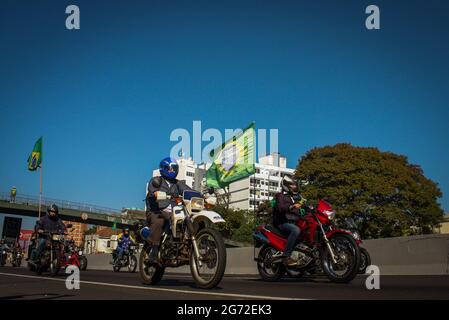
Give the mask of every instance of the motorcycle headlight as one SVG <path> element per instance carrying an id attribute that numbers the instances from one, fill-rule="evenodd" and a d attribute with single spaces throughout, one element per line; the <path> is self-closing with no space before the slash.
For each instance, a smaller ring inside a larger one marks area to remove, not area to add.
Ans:
<path id="1" fill-rule="evenodd" d="M 194 196 L 191 200 L 191 210 L 194 211 L 202 211 L 204 208 L 204 199 L 200 198 L 196 198 Z"/>
<path id="2" fill-rule="evenodd" d="M 332 220 L 335 216 L 335 214 L 336 214 L 334 210 L 324 210 L 324 214 L 326 214 L 328 218 L 328 219 Z"/>
<path id="3" fill-rule="evenodd" d="M 81 250 L 77 253 L 81 256 L 83 254 Z"/>
<path id="4" fill-rule="evenodd" d="M 55 241 L 61 241 L 63 238 L 63 236 L 58 234 L 53 234 L 52 236 L 52 240 Z"/>
<path id="5" fill-rule="evenodd" d="M 361 240 L 360 234 L 359 233 L 355 231 L 355 232 L 352 233 L 352 237 L 353 236 L 355 240 Z"/>

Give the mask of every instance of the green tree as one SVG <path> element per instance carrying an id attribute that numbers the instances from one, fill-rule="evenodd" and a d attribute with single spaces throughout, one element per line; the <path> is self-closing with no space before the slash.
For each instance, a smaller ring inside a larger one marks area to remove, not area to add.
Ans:
<path id="1" fill-rule="evenodd" d="M 407 157 L 389 152 L 382 152 L 372 147 L 356 147 L 349 144 L 338 144 L 333 146 L 328 146 L 312 149 L 301 158 L 296 169 L 296 176 L 309 181 L 308 185 L 303 187 L 301 193 L 308 199 L 327 199 L 337 210 L 337 214 L 354 217 L 359 223 L 362 235 L 366 238 L 386 237 L 407 235 L 415 233 L 431 233 L 436 226 L 442 221 L 443 211 L 437 201 L 442 195 L 436 183 L 425 177 L 420 166 L 408 163 Z"/>
<path id="2" fill-rule="evenodd" d="M 252 235 L 253 229 L 255 225 L 254 217 L 254 213 L 251 211 L 234 209 L 230 208 L 226 208 L 226 206 L 216 206 L 214 210 L 218 213 L 224 218 L 226 222 L 221 224 L 218 224 L 217 227 L 221 232 L 224 237 L 232 240 L 241 242 L 252 243 Z"/>

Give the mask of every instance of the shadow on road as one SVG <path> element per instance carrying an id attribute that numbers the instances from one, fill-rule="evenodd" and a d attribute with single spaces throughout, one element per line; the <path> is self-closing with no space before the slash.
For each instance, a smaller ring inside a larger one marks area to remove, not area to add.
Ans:
<path id="1" fill-rule="evenodd" d="M 35 294 L 23 295 L 5 296 L 0 298 L 3 300 L 16 300 L 21 299 L 40 300 L 51 300 L 63 298 L 73 297 L 75 295 L 64 295 L 52 293 L 47 293 L 45 294 Z"/>

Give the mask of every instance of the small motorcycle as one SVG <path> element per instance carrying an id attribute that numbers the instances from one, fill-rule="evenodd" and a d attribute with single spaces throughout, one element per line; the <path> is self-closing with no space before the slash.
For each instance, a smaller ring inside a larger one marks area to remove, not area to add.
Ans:
<path id="1" fill-rule="evenodd" d="M 361 246 L 363 242 L 362 241 L 358 228 L 353 219 L 349 217 L 344 218 L 340 219 L 336 222 L 336 225 L 345 230 L 351 233 L 360 249 L 361 259 L 359 269 L 359 274 L 364 274 L 368 266 L 371 265 L 371 260 L 370 256 L 368 252 L 365 248 Z"/>
<path id="2" fill-rule="evenodd" d="M 278 281 L 287 270 L 301 277 L 305 272 L 314 273 L 322 270 L 331 281 L 338 283 L 347 283 L 354 279 L 358 272 L 360 261 L 360 249 L 351 233 L 345 230 L 334 227 L 332 221 L 336 215 L 330 204 L 324 200 L 320 200 L 316 209 L 307 206 L 307 213 L 303 218 L 298 220 L 297 224 L 301 231 L 298 241 L 290 257 L 297 261 L 295 265 L 286 267 L 282 262 L 281 257 L 287 242 L 287 237 L 278 229 L 270 225 L 261 225 L 257 227 L 253 234 L 255 241 L 255 247 L 260 248 L 259 255 L 255 258 L 260 276 L 266 281 Z"/>
<path id="3" fill-rule="evenodd" d="M 136 247 L 135 245 L 131 245 L 126 249 L 124 251 L 121 259 L 119 261 L 118 258 L 117 254 L 115 251 L 112 253 L 113 257 L 113 271 L 115 272 L 119 272 L 121 268 L 126 267 L 127 267 L 129 272 L 133 274 L 136 270 L 137 266 L 137 259 L 134 253 L 136 251 Z"/>
<path id="4" fill-rule="evenodd" d="M 81 250 L 75 245 L 73 241 L 69 241 L 66 245 L 66 254 L 67 256 L 65 260 L 65 264 L 63 267 L 65 268 L 70 265 L 74 265 L 78 267 L 81 271 L 85 271 L 87 268 L 87 259 L 83 254 L 82 250 Z"/>
<path id="5" fill-rule="evenodd" d="M 7 257 L 8 253 L 6 249 L 2 248 L 0 252 L 0 266 L 5 266 L 7 259 Z"/>
<path id="6" fill-rule="evenodd" d="M 172 196 L 158 190 L 156 201 L 168 199 L 174 200 L 170 222 L 166 222 L 162 233 L 160 247 L 157 258 L 157 264 L 150 263 L 151 246 L 146 240 L 150 228 L 144 224 L 137 226 L 136 239 L 144 243 L 140 256 L 139 265 L 140 275 L 144 284 L 153 285 L 157 284 L 162 278 L 166 267 L 179 267 L 183 265 L 190 265 L 190 270 L 197 287 L 204 289 L 210 289 L 216 287 L 222 279 L 226 265 L 226 251 L 224 241 L 221 234 L 210 226 L 214 224 L 226 222 L 218 213 L 208 210 L 213 205 L 216 199 L 211 196 L 205 197 L 202 193 L 188 190 L 183 192 L 182 197 Z"/>
<path id="7" fill-rule="evenodd" d="M 22 263 L 23 255 L 22 251 L 20 250 L 13 250 L 11 257 L 11 263 L 13 267 L 20 267 Z"/>

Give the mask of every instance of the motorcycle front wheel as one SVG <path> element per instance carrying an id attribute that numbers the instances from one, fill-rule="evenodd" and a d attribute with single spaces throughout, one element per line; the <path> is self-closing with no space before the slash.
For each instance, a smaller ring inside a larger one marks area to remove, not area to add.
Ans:
<path id="1" fill-rule="evenodd" d="M 130 273 L 134 273 L 136 271 L 137 265 L 137 259 L 133 254 L 130 258 L 130 260 L 128 264 L 128 270 Z"/>
<path id="2" fill-rule="evenodd" d="M 36 271 L 36 267 L 32 264 L 29 262 L 28 263 L 28 267 L 29 271 L 33 272 Z"/>
<path id="3" fill-rule="evenodd" d="M 223 238 L 217 230 L 211 229 L 202 229 L 196 236 L 196 242 L 197 242 L 201 265 L 198 262 L 192 246 L 190 254 L 190 265 L 191 273 L 198 288 L 209 289 L 216 287 L 223 278 L 226 266 L 226 250 Z"/>
<path id="4" fill-rule="evenodd" d="M 79 256 L 80 268 L 81 271 L 85 271 L 87 268 L 87 263 L 88 265 L 87 258 L 84 256 Z"/>
<path id="5" fill-rule="evenodd" d="M 346 283 L 352 281 L 359 271 L 360 259 L 360 250 L 354 239 L 350 235 L 344 234 L 336 234 L 329 239 L 329 241 L 337 260 L 335 264 L 332 259 L 331 254 L 327 246 L 325 246 L 321 254 L 322 266 L 324 272 L 331 281 L 338 283 Z"/>
<path id="6" fill-rule="evenodd" d="M 113 271 L 116 272 L 120 272 L 121 267 L 119 263 L 114 262 L 113 267 Z"/>
<path id="7" fill-rule="evenodd" d="M 258 257 L 257 265 L 259 274 L 264 281 L 272 282 L 277 281 L 284 275 L 285 271 L 285 266 L 281 262 L 273 263 L 273 255 L 278 252 L 273 248 L 269 246 L 263 246 L 260 251 Z"/>
<path id="8" fill-rule="evenodd" d="M 162 279 L 165 269 L 163 266 L 158 265 L 149 265 L 148 263 L 151 247 L 146 247 L 141 250 L 139 261 L 139 273 L 143 283 L 147 285 L 154 285 L 158 283 Z"/>
<path id="9" fill-rule="evenodd" d="M 57 276 L 59 272 L 60 268 L 59 257 L 57 257 L 53 259 L 53 260 L 50 264 L 50 272 L 52 277 Z"/>

